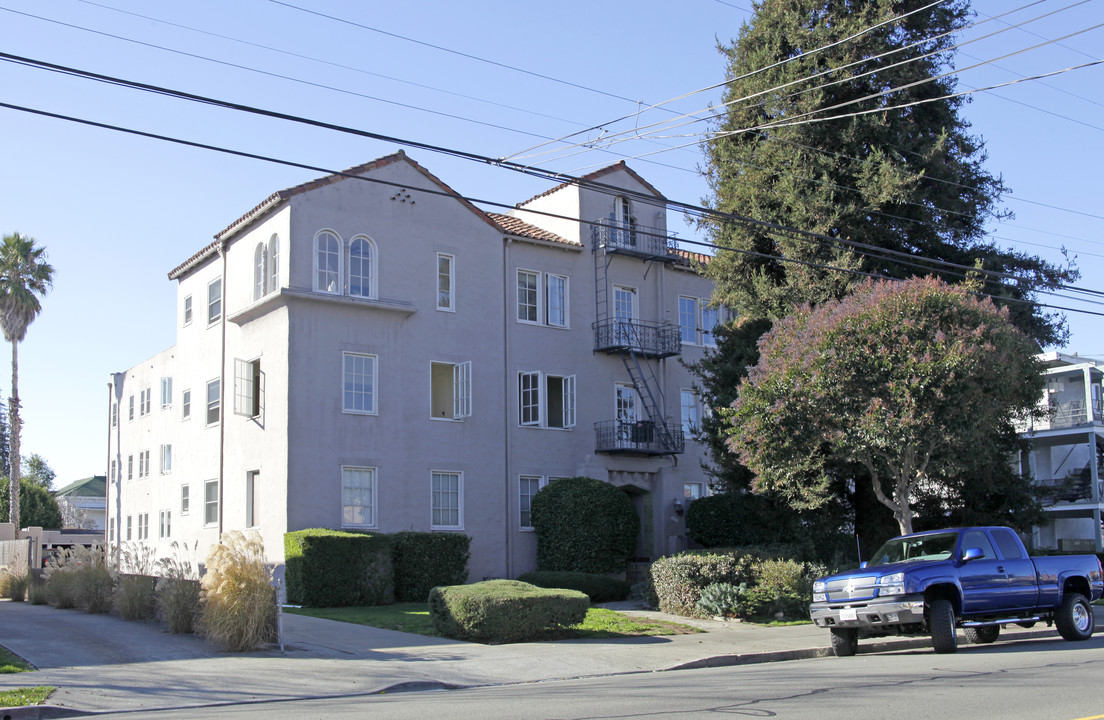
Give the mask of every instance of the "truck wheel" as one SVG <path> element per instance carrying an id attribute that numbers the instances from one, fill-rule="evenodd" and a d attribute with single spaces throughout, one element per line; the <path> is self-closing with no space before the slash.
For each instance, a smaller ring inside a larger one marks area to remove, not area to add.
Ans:
<path id="1" fill-rule="evenodd" d="M 934 651 L 941 654 L 954 653 L 957 649 L 957 639 L 955 629 L 955 621 L 954 608 L 951 602 L 946 599 L 939 598 L 932 601 L 929 607 L 929 627 Z"/>
<path id="2" fill-rule="evenodd" d="M 1055 621 L 1059 634 L 1066 640 L 1073 641 L 1088 640 L 1093 633 L 1095 624 L 1093 610 L 1085 596 L 1075 592 L 1067 592 L 1064 597 L 1055 617 Z"/>
<path id="3" fill-rule="evenodd" d="M 842 629 L 830 628 L 832 648 L 834 653 L 837 657 L 846 657 L 855 655 L 857 651 L 858 634 L 856 629 Z"/>
<path id="4" fill-rule="evenodd" d="M 964 629 L 964 634 L 968 642 L 975 644 L 987 644 L 996 641 L 999 635 L 1001 629 L 999 625 L 986 625 L 988 626 L 970 627 Z"/>

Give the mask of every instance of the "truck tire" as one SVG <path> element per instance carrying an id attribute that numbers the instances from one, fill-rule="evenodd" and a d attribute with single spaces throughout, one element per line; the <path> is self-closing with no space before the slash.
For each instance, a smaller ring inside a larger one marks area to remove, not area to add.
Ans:
<path id="1" fill-rule="evenodd" d="M 996 641 L 1000 633 L 1000 625 L 986 625 L 988 626 L 970 627 L 964 629 L 964 634 L 968 642 L 975 644 L 987 644 Z"/>
<path id="2" fill-rule="evenodd" d="M 953 604 L 948 599 L 938 598 L 930 602 L 928 623 L 934 651 L 940 654 L 947 654 L 957 652 L 957 638 L 955 628 L 955 617 Z"/>
<path id="3" fill-rule="evenodd" d="M 856 629 L 842 628 L 844 629 L 830 628 L 832 648 L 836 657 L 847 657 L 855 655 L 857 651 L 858 633 Z"/>
<path id="4" fill-rule="evenodd" d="M 1055 621 L 1059 634 L 1067 641 L 1079 641 L 1089 639 L 1093 633 L 1095 624 L 1093 609 L 1086 598 L 1082 594 L 1074 592 L 1066 592 L 1055 617 Z"/>

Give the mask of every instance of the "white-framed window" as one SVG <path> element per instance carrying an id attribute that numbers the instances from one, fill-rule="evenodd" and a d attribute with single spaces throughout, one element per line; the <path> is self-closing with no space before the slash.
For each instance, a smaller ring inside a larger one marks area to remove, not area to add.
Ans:
<path id="1" fill-rule="evenodd" d="M 250 417 L 259 417 L 262 409 L 261 397 L 262 393 L 262 378 L 259 358 L 247 361 L 235 358 L 234 414 Z"/>
<path id="2" fill-rule="evenodd" d="M 461 529 L 463 525 L 463 473 L 453 472 L 431 471 L 431 529 Z"/>
<path id="3" fill-rule="evenodd" d="M 172 448 L 171 444 L 162 444 L 160 447 L 160 473 L 162 475 L 171 473 L 172 469 Z"/>
<path id="4" fill-rule="evenodd" d="M 322 230 L 316 234 L 314 242 L 314 291 L 336 294 L 342 294 L 342 242 L 336 233 L 328 230 Z"/>
<path id="5" fill-rule="evenodd" d="M 172 387 L 172 377 L 162 377 L 160 380 L 160 401 L 162 409 L 170 408 L 172 404 L 172 396 L 173 392 Z"/>
<path id="6" fill-rule="evenodd" d="M 207 320 L 209 326 L 216 323 L 222 318 L 222 280 L 219 278 L 208 283 L 208 311 Z"/>
<path id="7" fill-rule="evenodd" d="M 259 523 L 259 513 L 260 489 L 259 485 L 260 477 L 260 471 L 255 470 L 246 473 L 245 522 L 245 527 L 250 528 L 257 527 Z"/>
<path id="8" fill-rule="evenodd" d="M 274 292 L 278 290 L 280 286 L 279 273 L 279 262 L 280 244 L 279 237 L 274 234 L 270 239 L 267 250 L 267 257 L 268 285 L 266 289 L 268 293 Z"/>
<path id="9" fill-rule="evenodd" d="M 376 483 L 376 467 L 362 467 L 342 466 L 341 471 L 342 493 L 342 527 L 373 528 L 377 526 L 376 509 L 377 488 Z"/>
<path id="10" fill-rule="evenodd" d="M 221 418 L 221 379 L 215 379 L 208 382 L 206 386 L 206 424 L 209 426 L 214 425 L 219 423 Z"/>
<path id="11" fill-rule="evenodd" d="M 266 259 L 266 245 L 262 242 L 256 245 L 255 249 L 253 265 L 253 299 L 257 300 L 265 295 L 265 283 L 267 278 Z"/>
<path id="12" fill-rule="evenodd" d="M 279 286 L 279 238 L 274 233 L 267 244 L 259 242 L 255 249 L 253 265 L 254 270 L 253 281 L 253 299 L 257 300 L 268 294 L 277 290 Z"/>
<path id="13" fill-rule="evenodd" d="M 140 478 L 147 477 L 150 473 L 150 450 L 144 450 L 139 453 L 139 458 L 138 477 Z"/>
<path id="14" fill-rule="evenodd" d="M 117 476 L 118 468 L 117 462 L 114 458 L 110 462 L 110 479 L 113 483 L 118 481 L 118 474 Z"/>
<path id="15" fill-rule="evenodd" d="M 684 495 L 687 505 L 692 501 L 703 497 L 705 493 L 704 483 L 692 482 L 684 483 Z"/>
<path id="16" fill-rule="evenodd" d="M 624 442 L 637 443 L 642 439 L 639 435 L 640 430 L 636 428 L 636 422 L 640 416 L 638 412 L 638 396 L 634 386 L 622 383 L 615 383 L 615 408 L 617 424 L 617 439 Z"/>
<path id="17" fill-rule="evenodd" d="M 118 406 L 118 402 L 112 402 L 111 409 L 111 427 L 117 427 L 118 423 L 119 410 Z"/>
<path id="18" fill-rule="evenodd" d="M 152 390 L 149 386 L 140 391 L 140 399 L 139 416 L 145 416 L 151 413 L 152 402 Z"/>
<path id="19" fill-rule="evenodd" d="M 683 345 L 698 345 L 711 347 L 716 345 L 714 331 L 720 321 L 721 315 L 719 308 L 710 306 L 708 299 L 685 296 L 678 296 L 680 335 Z"/>
<path id="20" fill-rule="evenodd" d="M 133 421 L 135 416 L 135 402 L 134 395 L 132 394 L 128 396 L 128 421 Z"/>
<path id="21" fill-rule="evenodd" d="M 614 200 L 613 223 L 615 231 L 614 240 L 616 245 L 632 247 L 636 245 L 636 221 L 630 199 L 625 196 L 617 196 Z"/>
<path id="22" fill-rule="evenodd" d="M 126 518 L 126 532 L 125 539 L 129 542 L 132 538 L 132 534 L 133 516 L 129 515 Z"/>
<path id="23" fill-rule="evenodd" d="M 171 510 L 161 510 L 159 513 L 159 538 L 169 538 L 171 535 Z"/>
<path id="24" fill-rule="evenodd" d="M 454 263 L 455 259 L 453 255 L 442 253 L 437 253 L 437 309 L 445 311 L 455 311 L 454 278 Z"/>
<path id="25" fill-rule="evenodd" d="M 550 483 L 560 479 L 559 477 L 534 475 L 522 475 L 519 479 L 519 508 L 520 514 L 519 527 L 523 530 L 533 530 L 531 516 L 531 505 L 533 497 L 542 489 Z"/>
<path id="26" fill-rule="evenodd" d="M 190 486 L 186 484 L 181 485 L 180 502 L 180 515 L 188 515 L 190 511 Z"/>
<path id="27" fill-rule="evenodd" d="M 204 523 L 208 526 L 217 524 L 219 520 L 219 483 L 217 479 L 215 480 L 209 480 L 204 483 Z"/>
<path id="28" fill-rule="evenodd" d="M 355 297 L 376 298 L 376 276 L 375 247 L 372 240 L 364 236 L 356 236 L 350 241 L 348 263 L 348 294 Z"/>
<path id="29" fill-rule="evenodd" d="M 518 269 L 517 274 L 517 318 L 519 322 L 530 323 L 538 323 L 540 315 L 539 298 L 539 283 L 540 273 L 533 271 Z"/>
<path id="30" fill-rule="evenodd" d="M 523 426 L 566 429 L 574 427 L 576 423 L 576 402 L 575 375 L 551 375 L 536 371 L 519 372 L 518 392 L 519 396 L 519 424 Z"/>
<path id="31" fill-rule="evenodd" d="M 193 301 L 191 295 L 186 295 L 183 300 L 183 320 L 182 322 L 183 326 L 187 326 L 191 324 L 193 316 Z"/>
<path id="32" fill-rule="evenodd" d="M 691 390 L 681 388 L 680 393 L 681 419 L 682 430 L 685 437 L 690 438 L 701 426 L 701 419 L 700 404 L 696 394 Z"/>
<path id="33" fill-rule="evenodd" d="M 190 419 L 191 415 L 191 393 L 190 389 L 187 389 L 182 392 L 182 399 L 181 403 L 182 409 L 182 420 Z"/>
<path id="34" fill-rule="evenodd" d="M 144 540 L 149 538 L 149 513 L 140 513 L 137 517 L 137 540 Z"/>
<path id="35" fill-rule="evenodd" d="M 343 404 L 343 412 L 357 414 L 377 414 L 377 355 L 343 352 L 343 382 L 342 386 Z"/>
<path id="36" fill-rule="evenodd" d="M 523 269 L 517 269 L 517 318 L 518 322 L 564 328 L 569 326 L 570 307 L 569 276 Z"/>
<path id="37" fill-rule="evenodd" d="M 614 318 L 616 322 L 615 330 L 616 342 L 624 344 L 634 344 L 637 337 L 632 324 L 637 316 L 637 289 L 632 287 L 614 285 L 613 292 Z"/>
<path id="38" fill-rule="evenodd" d="M 132 482 L 133 478 L 134 462 L 134 458 L 133 454 L 128 455 L 127 464 L 127 480 Z"/>
<path id="39" fill-rule="evenodd" d="M 715 329 L 719 321 L 720 313 L 718 308 L 709 306 L 707 300 L 703 300 L 701 306 L 701 344 L 705 346 L 712 347 L 716 347 Z"/>
<path id="40" fill-rule="evenodd" d="M 471 361 L 460 363 L 451 363 L 431 362 L 431 417 L 435 419 L 459 420 L 472 415 L 472 394 Z"/>
<path id="41" fill-rule="evenodd" d="M 109 518 L 108 525 L 108 531 L 107 540 L 109 544 L 113 542 L 117 542 L 117 539 L 115 537 L 115 529 L 116 525 L 115 518 Z"/>

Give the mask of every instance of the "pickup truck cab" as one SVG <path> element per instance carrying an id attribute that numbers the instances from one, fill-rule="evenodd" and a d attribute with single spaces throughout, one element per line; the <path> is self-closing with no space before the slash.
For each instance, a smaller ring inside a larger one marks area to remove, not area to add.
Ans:
<path id="1" fill-rule="evenodd" d="M 836 656 L 854 655 L 859 638 L 892 635 L 930 635 L 936 653 L 949 653 L 957 651 L 956 628 L 963 628 L 969 642 L 988 643 L 996 640 L 1003 625 L 1014 624 L 1029 627 L 1040 620 L 1054 625 L 1065 640 L 1086 640 L 1092 635 L 1095 625 L 1091 602 L 1099 599 L 1104 591 L 1104 576 L 1099 558 L 1093 555 L 1030 557 L 1016 533 L 1007 527 L 969 527 L 904 535 L 887 541 L 861 568 L 819 579 L 814 584 L 810 615 L 815 625 L 829 629 Z"/>

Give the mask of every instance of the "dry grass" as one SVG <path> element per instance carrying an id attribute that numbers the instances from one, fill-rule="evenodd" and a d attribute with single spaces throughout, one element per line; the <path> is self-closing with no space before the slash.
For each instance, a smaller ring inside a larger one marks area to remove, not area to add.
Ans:
<path id="1" fill-rule="evenodd" d="M 183 556 L 188 550 L 187 546 L 174 541 L 172 545 L 173 557 L 159 559 L 157 566 L 161 577 L 157 580 L 156 591 L 157 603 L 161 619 L 167 624 L 172 633 L 193 633 L 200 608 L 200 585 L 197 579 L 194 564 L 191 560 Z M 196 545 L 193 545 L 190 555 L 194 557 Z"/>
<path id="2" fill-rule="evenodd" d="M 203 602 L 198 625 L 200 632 L 212 642 L 229 651 L 240 652 L 256 649 L 260 644 L 271 639 L 274 625 L 275 593 L 271 581 L 271 572 L 265 561 L 263 544 L 257 532 L 231 531 L 223 535 L 220 544 L 213 547 L 207 559 L 207 573 L 202 577 Z"/>
<path id="3" fill-rule="evenodd" d="M 0 572 L 0 596 L 17 602 L 25 601 L 30 582 L 29 574 L 25 569 L 21 572 L 10 569 L 5 569 Z"/>

